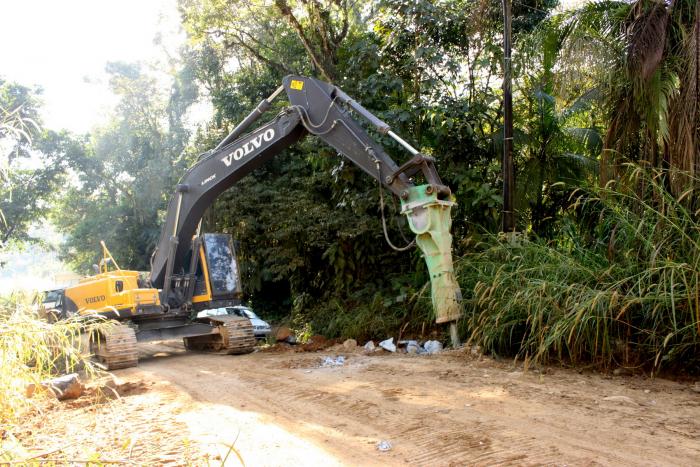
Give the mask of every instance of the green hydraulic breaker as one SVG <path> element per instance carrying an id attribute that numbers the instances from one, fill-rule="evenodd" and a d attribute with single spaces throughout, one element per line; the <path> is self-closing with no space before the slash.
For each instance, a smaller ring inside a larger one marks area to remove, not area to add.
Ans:
<path id="1" fill-rule="evenodd" d="M 461 291 L 455 279 L 451 250 L 452 238 L 450 233 L 451 223 L 451 208 L 456 204 L 449 200 L 440 200 L 433 185 L 420 185 L 408 189 L 408 196 L 401 199 L 402 213 L 407 216 L 410 228 L 416 235 L 416 241 L 425 258 L 430 276 L 432 302 L 436 315 L 436 323 L 444 323 L 457 321 L 461 315 Z"/>

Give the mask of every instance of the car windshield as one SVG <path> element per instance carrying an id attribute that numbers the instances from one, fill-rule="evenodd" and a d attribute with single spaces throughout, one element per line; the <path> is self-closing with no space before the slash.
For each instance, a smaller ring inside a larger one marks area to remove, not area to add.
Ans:
<path id="1" fill-rule="evenodd" d="M 47 291 L 43 300 L 44 303 L 50 302 L 54 302 L 58 300 L 58 291 Z"/>
<path id="2" fill-rule="evenodd" d="M 239 316 L 247 317 L 249 319 L 259 319 L 257 315 L 251 310 L 247 308 L 240 307 L 236 307 L 234 308 L 229 308 L 230 312 Z"/>

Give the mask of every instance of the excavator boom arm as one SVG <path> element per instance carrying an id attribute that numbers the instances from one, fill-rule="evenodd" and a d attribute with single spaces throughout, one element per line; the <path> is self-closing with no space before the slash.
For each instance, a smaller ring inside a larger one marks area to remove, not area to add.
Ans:
<path id="1" fill-rule="evenodd" d="M 450 225 L 451 192 L 442 183 L 435 169 L 433 159 L 421 154 L 390 130 L 389 126 L 333 85 L 308 77 L 291 75 L 284 78 L 283 85 L 271 96 L 263 101 L 212 151 L 202 156 L 182 178 L 170 200 L 161 236 L 151 259 L 151 283 L 167 294 L 173 273 L 184 270 L 186 258 L 191 246 L 191 240 L 205 211 L 220 194 L 244 176 L 309 133 L 317 136 L 351 161 L 401 199 L 403 213 L 408 216 L 410 228 L 417 234 L 417 242 L 424 254 L 431 276 L 433 303 L 439 323 L 459 318 L 459 301 L 461 297 L 452 269 Z M 391 136 L 412 153 L 414 157 L 399 167 L 348 113 L 342 106 L 347 106 L 370 122 L 381 133 Z M 271 121 L 248 133 L 244 133 L 271 105 L 272 101 L 282 90 L 286 91 L 291 105 L 283 110 Z M 411 177 L 420 171 L 428 184 L 415 187 Z"/>

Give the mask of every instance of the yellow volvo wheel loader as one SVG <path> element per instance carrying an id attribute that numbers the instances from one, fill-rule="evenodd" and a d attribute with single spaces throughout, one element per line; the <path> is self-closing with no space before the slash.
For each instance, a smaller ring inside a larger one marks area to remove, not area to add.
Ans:
<path id="1" fill-rule="evenodd" d="M 121 324 L 103 335 L 93 337 L 93 349 L 99 359 L 109 368 L 122 368 L 137 364 L 136 342 L 183 337 L 187 348 L 229 353 L 252 352 L 255 342 L 252 327 L 247 319 L 231 316 L 196 318 L 199 310 L 240 304 L 241 286 L 234 246 L 230 234 L 200 233 L 201 219 L 205 211 L 221 193 L 262 164 L 307 135 L 314 135 L 335 149 L 400 199 L 403 213 L 407 218 L 428 266 L 433 303 L 437 323 L 453 323 L 459 318 L 461 293 L 455 280 L 451 254 L 450 211 L 454 203 L 450 189 L 442 183 L 436 171 L 433 158 L 422 154 L 392 131 L 389 126 L 365 109 L 336 86 L 308 77 L 289 75 L 272 95 L 265 99 L 212 150 L 202 155 L 180 180 L 170 200 L 160 238 L 151 257 L 151 270 L 147 278 L 137 272 L 120 269 L 104 244 L 99 273 L 65 289 L 61 301 L 60 314 L 100 315 L 118 320 Z M 381 134 L 391 137 L 413 156 L 399 167 L 352 117 L 351 112 L 363 117 Z M 291 104 L 282 109 L 272 120 L 247 133 L 252 124 L 271 107 L 272 100 L 285 91 Z M 419 177 L 424 184 L 415 185 Z"/>
<path id="2" fill-rule="evenodd" d="M 158 290 L 147 286 L 141 278 L 138 271 L 121 270 L 102 241 L 103 258 L 99 266 L 99 274 L 81 279 L 77 285 L 70 287 L 65 290 L 63 299 L 65 311 L 70 314 L 77 313 L 84 315 L 90 315 L 97 311 L 106 317 L 118 319 L 122 316 L 138 315 L 143 312 L 155 312 L 160 310 L 160 300 Z M 113 265 L 112 269 L 108 268 L 111 263 Z"/>

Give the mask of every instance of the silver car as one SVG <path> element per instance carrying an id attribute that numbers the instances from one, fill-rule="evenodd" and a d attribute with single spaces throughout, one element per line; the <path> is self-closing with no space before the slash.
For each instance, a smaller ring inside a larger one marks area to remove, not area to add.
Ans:
<path id="1" fill-rule="evenodd" d="M 266 339 L 271 333 L 271 325 L 258 317 L 253 311 L 253 310 L 245 306 L 239 305 L 236 306 L 217 308 L 200 311 L 197 316 L 199 318 L 210 316 L 232 315 L 246 318 L 250 320 L 253 327 L 255 337 L 259 339 Z"/>

